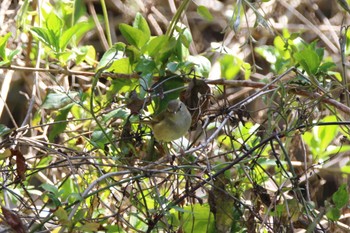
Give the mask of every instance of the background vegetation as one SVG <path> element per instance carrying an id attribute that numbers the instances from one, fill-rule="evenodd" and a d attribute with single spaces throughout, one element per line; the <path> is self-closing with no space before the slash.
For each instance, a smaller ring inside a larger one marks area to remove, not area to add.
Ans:
<path id="1" fill-rule="evenodd" d="M 10 232 L 279 232 L 350 232 L 349 191 L 350 158 L 349 125 L 350 108 L 348 74 L 349 36 L 349 9 L 346 1 L 250 1 L 246 0 L 208 1 L 157 1 L 139 0 L 87 1 L 80 0 L 22 1 L 2 0 L 0 8 L 0 66 L 1 88 L 0 112 L 1 228 Z M 191 131 L 180 139 L 169 143 L 156 142 L 149 127 L 139 123 L 139 119 L 163 112 L 168 100 L 180 98 L 192 113 Z"/>

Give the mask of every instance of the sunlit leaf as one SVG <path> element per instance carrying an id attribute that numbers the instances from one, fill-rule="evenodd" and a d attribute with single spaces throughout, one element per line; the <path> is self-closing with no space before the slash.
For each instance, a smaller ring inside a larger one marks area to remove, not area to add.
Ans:
<path id="1" fill-rule="evenodd" d="M 131 66 L 129 58 L 123 58 L 113 61 L 111 65 L 107 70 L 108 71 L 115 73 L 124 74 L 131 74 L 133 71 L 132 64 Z"/>
<path id="2" fill-rule="evenodd" d="M 54 120 L 55 124 L 52 125 L 48 136 L 50 142 L 53 142 L 59 134 L 61 134 L 65 130 L 68 123 L 67 117 L 72 105 L 68 105 L 68 106 L 58 111 Z"/>
<path id="3" fill-rule="evenodd" d="M 158 54 L 160 50 L 167 46 L 169 37 L 165 35 L 160 35 L 162 36 L 153 37 L 147 45 L 145 52 L 147 52 L 149 56 L 153 57 L 154 56 Z"/>
<path id="4" fill-rule="evenodd" d="M 58 109 L 72 103 L 79 94 L 80 93 L 76 92 L 72 91 L 73 92 L 65 93 L 49 93 L 46 97 L 41 107 L 44 109 Z"/>
<path id="5" fill-rule="evenodd" d="M 332 221 L 336 221 L 340 218 L 341 214 L 340 210 L 337 208 L 333 208 L 335 207 L 328 209 L 328 211 L 326 213 L 327 218 Z"/>
<path id="6" fill-rule="evenodd" d="M 209 21 L 209 22 L 213 20 L 214 17 L 212 15 L 208 9 L 208 8 L 202 5 L 201 5 L 197 7 L 197 13 L 202 17 L 208 21 Z"/>
<path id="7" fill-rule="evenodd" d="M 130 44 L 135 46 L 140 49 L 144 46 L 149 39 L 150 38 L 146 36 L 142 30 L 138 29 L 126 24 L 120 24 L 119 27 L 119 29 L 123 36 Z"/>
<path id="8" fill-rule="evenodd" d="M 48 184 L 49 183 L 45 183 L 40 186 L 40 187 L 44 189 L 44 190 L 52 193 L 58 195 L 58 188 L 56 186 Z"/>
<path id="9" fill-rule="evenodd" d="M 61 222 L 65 223 L 65 225 L 68 221 L 68 215 L 67 211 L 62 208 L 63 207 L 58 207 L 58 208 L 54 213 L 54 214 L 60 221 Z"/>
<path id="10" fill-rule="evenodd" d="M 96 130 L 92 133 L 91 137 L 91 141 L 90 141 L 92 145 L 93 145 L 97 148 L 99 148 L 103 149 L 106 143 L 109 143 L 109 141 L 108 139 L 102 130 Z M 114 130 L 110 129 L 105 130 L 105 131 L 109 137 L 111 137 Z"/>
<path id="11" fill-rule="evenodd" d="M 11 32 L 8 32 L 8 33 L 1 37 L 0 38 L 0 58 L 2 58 L 4 60 L 8 60 L 7 57 L 6 50 L 6 46 L 7 42 L 11 35 Z"/>
<path id="12" fill-rule="evenodd" d="M 85 22 L 80 22 L 74 25 L 70 28 L 63 32 L 60 38 L 59 45 L 60 49 L 63 51 L 64 51 L 70 41 L 75 38 L 80 38 L 80 36 L 85 34 L 95 26 L 90 22 L 91 23 Z"/>
<path id="13" fill-rule="evenodd" d="M 305 48 L 299 52 L 295 54 L 294 53 L 294 58 L 295 58 L 297 62 L 299 62 L 302 67 L 307 73 L 309 75 L 315 75 L 317 72 L 321 61 L 319 55 L 313 50 L 309 48 Z"/>
<path id="14" fill-rule="evenodd" d="M 143 32 L 144 35 L 143 35 L 146 39 L 146 41 L 148 41 L 150 37 L 150 30 L 147 22 L 144 17 L 143 17 L 141 13 L 138 12 L 135 17 L 134 24 L 133 22 L 133 27 L 139 29 Z"/>
<path id="15" fill-rule="evenodd" d="M 209 73 L 211 69 L 211 62 L 206 57 L 199 55 L 195 55 L 197 56 L 188 56 L 188 61 L 193 63 L 194 64 L 194 68 L 197 75 L 204 77 L 208 77 Z"/>
<path id="16" fill-rule="evenodd" d="M 349 200 L 349 193 L 347 189 L 347 185 L 346 184 L 342 184 L 338 189 L 332 196 L 333 203 L 334 203 L 336 207 L 340 209 L 341 208 L 348 204 Z"/>
<path id="17" fill-rule="evenodd" d="M 113 60 L 118 59 L 122 57 L 125 51 L 126 46 L 124 43 L 120 42 L 119 42 L 115 44 L 111 48 L 104 53 L 100 61 L 98 67 L 97 65 L 97 70 L 104 68 L 106 66 L 112 62 Z"/>
<path id="18" fill-rule="evenodd" d="M 330 143 L 334 140 L 338 132 L 339 126 L 335 125 L 326 125 L 328 126 L 320 127 L 319 126 L 318 133 L 318 138 L 320 139 L 319 150 L 322 151 L 326 150 L 326 149 Z M 337 122 L 337 118 L 334 116 L 327 116 L 321 120 L 323 121 L 321 122 Z"/>

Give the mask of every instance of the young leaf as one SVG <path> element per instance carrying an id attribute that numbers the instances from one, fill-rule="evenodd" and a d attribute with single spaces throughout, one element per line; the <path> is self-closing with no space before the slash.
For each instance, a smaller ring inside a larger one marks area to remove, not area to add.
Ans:
<path id="1" fill-rule="evenodd" d="M 105 52 L 100 61 L 97 67 L 97 71 L 98 70 L 105 67 L 106 66 L 115 59 L 121 58 L 125 51 L 126 46 L 124 43 L 120 42 L 118 42 Z"/>
<path id="2" fill-rule="evenodd" d="M 208 9 L 208 8 L 202 5 L 201 5 L 197 7 L 197 13 L 206 20 L 210 22 L 211 21 L 213 20 L 213 16 L 212 15 Z"/>
<path id="3" fill-rule="evenodd" d="M 83 46 L 76 49 L 74 51 L 76 55 L 76 64 L 80 64 L 82 61 L 86 61 L 87 63 L 91 65 L 95 65 L 96 63 L 96 52 L 94 47 L 89 45 L 85 46 Z"/>
<path id="4" fill-rule="evenodd" d="M 305 48 L 305 49 L 301 51 L 294 54 L 294 58 L 295 58 L 297 62 L 299 62 L 302 67 L 307 73 L 307 74 L 311 76 L 316 74 L 320 65 L 321 60 L 320 59 L 319 55 L 313 50 L 309 48 Z"/>
<path id="5" fill-rule="evenodd" d="M 194 64 L 194 68 L 196 72 L 199 76 L 208 77 L 211 67 L 211 62 L 205 57 L 201 55 L 198 55 L 194 56 L 190 55 L 189 57 L 188 55 L 188 61 L 193 63 Z"/>
<path id="6" fill-rule="evenodd" d="M 318 132 L 319 143 L 318 147 L 320 152 L 324 152 L 337 135 L 339 130 L 339 126 L 337 125 L 329 125 L 326 127 L 319 127 Z M 337 120 L 335 116 L 333 115 L 331 116 L 326 116 L 323 120 L 322 118 L 322 122 L 336 122 Z M 321 153 L 320 157 L 322 155 Z"/>
<path id="7" fill-rule="evenodd" d="M 63 29 L 63 20 L 59 17 L 53 12 L 51 12 L 46 19 L 45 23 L 46 27 L 54 37 L 54 38 L 59 39 L 59 35 L 60 36 Z"/>
<path id="8" fill-rule="evenodd" d="M 60 38 L 60 46 L 61 51 L 64 51 L 69 42 L 73 39 L 71 38 L 77 37 L 79 31 L 79 36 L 82 33 L 86 34 L 85 33 L 93 28 L 93 25 L 86 22 L 79 22 L 67 30 L 63 32 L 62 36 Z"/>
<path id="9" fill-rule="evenodd" d="M 125 92 L 123 93 L 129 92 L 135 88 L 136 84 L 136 83 L 134 80 L 126 78 L 116 78 L 118 79 L 113 79 L 111 80 L 111 84 L 107 92 L 107 99 L 113 99 L 118 93 Z"/>
<path id="10" fill-rule="evenodd" d="M 103 149 L 106 143 L 109 143 L 109 141 L 105 134 L 104 134 L 102 130 L 95 130 L 92 134 L 90 143 L 97 148 Z M 111 129 L 107 129 L 106 132 L 109 138 L 111 138 L 113 133 L 113 130 Z"/>
<path id="11" fill-rule="evenodd" d="M 49 183 L 43 183 L 40 187 L 44 189 L 45 191 L 50 192 L 58 196 L 59 195 L 58 188 L 56 186 L 48 184 Z"/>
<path id="12" fill-rule="evenodd" d="M 155 38 L 151 39 L 145 48 L 145 52 L 147 52 L 149 56 L 153 57 L 157 55 L 162 48 L 167 47 L 167 45 L 169 37 L 165 35 L 160 35 L 162 36 L 153 37 Z"/>
<path id="13" fill-rule="evenodd" d="M 146 36 L 142 30 L 138 29 L 126 24 L 120 24 L 119 27 L 119 29 L 123 36 L 130 44 L 135 46 L 140 49 L 146 44 L 149 39 L 150 38 Z"/>
<path id="14" fill-rule="evenodd" d="M 108 71 L 121 74 L 131 74 L 133 69 L 132 70 L 132 65 L 130 63 L 130 59 L 128 58 L 120 58 L 122 59 L 115 60 L 112 64 L 107 70 Z"/>
<path id="15" fill-rule="evenodd" d="M 133 22 L 133 27 L 138 29 L 142 31 L 147 39 L 147 41 L 149 40 L 151 33 L 150 35 L 150 30 L 146 20 L 145 19 L 142 15 L 142 14 L 138 12 L 135 17 L 134 24 Z"/>
<path id="16" fill-rule="evenodd" d="M 56 114 L 55 120 L 56 124 L 54 124 L 51 128 L 48 138 L 50 142 L 53 142 L 57 136 L 65 130 L 68 123 L 67 118 L 68 114 L 70 110 L 73 105 L 68 105 L 68 106 L 58 111 L 57 116 Z"/>
<path id="17" fill-rule="evenodd" d="M 49 47 L 51 47 L 52 41 L 51 43 L 51 38 L 47 29 L 45 28 L 36 27 L 32 27 L 31 30 L 32 34 L 33 32 L 35 36 L 36 34 L 36 37 L 46 45 Z"/>
<path id="18" fill-rule="evenodd" d="M 2 58 L 4 60 L 8 60 L 7 58 L 6 49 L 6 45 L 8 40 L 11 35 L 11 32 L 8 33 L 2 37 L 0 37 L 0 58 Z"/>
<path id="19" fill-rule="evenodd" d="M 153 60 L 145 58 L 142 58 L 137 64 L 135 68 L 136 73 L 137 72 L 141 72 L 143 74 L 149 73 L 153 73 L 156 68 L 156 64 Z"/>
<path id="20" fill-rule="evenodd" d="M 54 12 L 51 12 L 46 19 L 46 28 L 50 37 L 50 47 L 57 53 L 61 52 L 60 47 L 60 43 L 63 27 L 63 23 L 62 19 L 57 16 Z"/>
<path id="21" fill-rule="evenodd" d="M 335 63 L 331 62 L 326 62 L 324 63 L 319 67 L 318 71 L 321 72 L 326 73 L 332 69 L 334 67 L 336 67 Z"/>
<path id="22" fill-rule="evenodd" d="M 62 208 L 63 207 L 58 207 L 58 208 L 54 213 L 54 215 L 58 218 L 61 223 L 65 225 L 67 224 L 69 220 L 68 219 L 68 215 L 67 211 Z"/>
<path id="23" fill-rule="evenodd" d="M 327 218 L 332 221 L 336 221 L 340 218 L 341 214 L 340 210 L 337 208 L 333 208 L 335 207 L 328 209 L 327 213 L 326 214 Z"/>
<path id="24" fill-rule="evenodd" d="M 8 55 L 7 56 L 9 61 L 12 61 L 15 55 L 16 55 L 21 51 L 19 49 L 15 49 L 15 50 L 10 51 Z"/>
<path id="25" fill-rule="evenodd" d="M 349 193 L 345 184 L 342 184 L 338 189 L 332 196 L 332 199 L 337 209 L 338 207 L 339 209 L 343 207 L 347 204 L 348 204 L 349 200 Z"/>
<path id="26" fill-rule="evenodd" d="M 77 97 L 79 93 L 73 91 L 69 93 L 49 93 L 46 97 L 41 107 L 44 109 L 58 109 L 67 105 L 70 103 L 72 103 L 75 97 L 76 98 Z"/>

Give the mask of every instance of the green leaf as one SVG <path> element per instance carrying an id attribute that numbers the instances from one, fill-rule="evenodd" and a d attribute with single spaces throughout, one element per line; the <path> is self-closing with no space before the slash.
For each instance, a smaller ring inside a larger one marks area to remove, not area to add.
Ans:
<path id="1" fill-rule="evenodd" d="M 80 18 L 86 14 L 86 5 L 84 0 L 74 0 L 74 22 L 73 22 L 74 24 L 77 23 L 77 22 Z"/>
<path id="2" fill-rule="evenodd" d="M 63 27 L 63 20 L 59 17 L 53 12 L 51 12 L 46 19 L 46 23 L 45 21 L 47 31 L 50 37 L 50 47 L 57 53 L 61 52 L 60 47 L 60 43 Z"/>
<path id="3" fill-rule="evenodd" d="M 47 193 L 46 195 L 50 200 L 50 202 L 48 202 L 48 207 L 52 209 L 56 209 L 58 207 L 62 205 L 62 204 L 57 194 L 57 197 L 55 194 L 51 193 Z"/>
<path id="4" fill-rule="evenodd" d="M 2 137 L 7 134 L 11 132 L 11 129 L 10 129 L 6 126 L 2 124 L 0 124 L 0 137 Z"/>
<path id="5" fill-rule="evenodd" d="M 146 36 L 142 30 L 138 29 L 126 24 L 120 24 L 119 27 L 119 29 L 123 36 L 130 44 L 135 46 L 140 49 L 146 44 L 149 39 L 150 38 Z"/>
<path id="6" fill-rule="evenodd" d="M 116 109 L 108 113 L 103 116 L 103 122 L 107 123 L 106 122 L 113 118 L 114 119 L 121 119 L 126 120 L 128 118 L 129 114 L 128 112 L 122 109 L 118 108 L 119 109 Z"/>
<path id="7" fill-rule="evenodd" d="M 68 123 L 67 118 L 68 114 L 70 110 L 73 105 L 68 105 L 68 106 L 58 111 L 54 121 L 55 123 L 51 128 L 49 133 L 48 138 L 50 142 L 53 142 L 57 136 L 65 130 Z"/>
<path id="8" fill-rule="evenodd" d="M 142 56 L 141 52 L 138 48 L 133 45 L 127 45 L 125 50 L 125 54 L 129 59 L 130 64 L 134 65 L 135 63 L 139 62 L 139 61 Z"/>
<path id="9" fill-rule="evenodd" d="M 61 37 L 60 38 L 60 43 L 59 43 L 61 51 L 64 51 L 66 48 L 69 42 L 75 37 L 77 37 L 82 34 L 87 34 L 85 33 L 93 28 L 93 26 L 91 23 L 85 22 L 80 22 L 63 32 Z M 79 35 L 78 33 L 79 31 Z"/>
<path id="10" fill-rule="evenodd" d="M 95 130 L 92 134 L 90 143 L 96 147 L 97 148 L 104 149 L 105 144 L 109 143 L 109 141 L 105 134 L 104 134 L 102 130 Z M 106 132 L 109 137 L 110 139 L 113 133 L 113 130 L 111 129 L 107 129 Z"/>
<path id="11" fill-rule="evenodd" d="M 309 75 L 315 75 L 317 72 L 321 61 L 319 56 L 316 51 L 313 50 L 309 48 L 306 48 L 301 51 L 294 54 L 294 58 L 295 58 L 297 62 L 299 62 L 302 67 L 307 73 Z"/>
<path id="12" fill-rule="evenodd" d="M 300 33 L 292 33 L 289 37 L 288 39 L 293 40 L 297 39 L 300 35 Z"/>
<path id="13" fill-rule="evenodd" d="M 341 215 L 340 210 L 337 208 L 330 208 L 326 213 L 327 218 L 333 221 L 335 221 L 339 220 L 339 219 Z"/>
<path id="14" fill-rule="evenodd" d="M 350 173 L 350 165 L 346 165 L 341 167 L 341 172 L 346 174 L 349 175 Z"/>
<path id="15" fill-rule="evenodd" d="M 46 28 L 32 27 L 31 30 L 32 34 L 33 32 L 39 40 L 49 47 L 51 47 L 52 42 L 51 39 L 49 32 Z"/>
<path id="16" fill-rule="evenodd" d="M 165 46 L 166 48 L 168 43 L 169 37 L 165 35 L 160 35 L 162 36 L 158 36 L 151 39 L 147 45 L 145 49 L 145 52 L 148 53 L 149 56 L 153 57 L 159 54 L 159 53 Z"/>
<path id="17" fill-rule="evenodd" d="M 15 55 L 16 55 L 21 51 L 18 49 L 14 49 L 16 50 L 11 50 L 7 56 L 9 61 L 12 61 Z"/>
<path id="18" fill-rule="evenodd" d="M 324 56 L 324 49 L 322 48 L 316 48 L 316 41 L 315 41 L 311 44 L 315 47 L 310 49 L 314 50 L 317 54 L 318 56 L 320 61 L 322 61 Z"/>
<path id="19" fill-rule="evenodd" d="M 141 72 L 143 74 L 149 73 L 153 73 L 156 68 L 156 64 L 153 60 L 145 58 L 142 58 L 137 64 L 135 68 L 136 73 L 137 72 Z"/>
<path id="20" fill-rule="evenodd" d="M 336 67 L 335 63 L 331 62 L 326 62 L 324 63 L 319 67 L 318 71 L 321 72 L 327 73 L 329 71 L 334 67 Z"/>
<path id="21" fill-rule="evenodd" d="M 220 63 L 222 76 L 226 79 L 229 80 L 233 79 L 236 75 L 238 75 L 240 71 L 239 60 L 238 58 L 231 55 L 225 54 L 227 55 L 222 56 L 219 60 Z"/>
<path id="22" fill-rule="evenodd" d="M 190 62 L 192 62 L 194 64 L 194 68 L 196 72 L 199 76 L 208 77 L 211 68 L 211 64 L 210 61 L 206 57 L 199 55 L 194 56 L 190 55 L 187 60 Z"/>
<path id="23" fill-rule="evenodd" d="M 339 209 L 343 207 L 348 204 L 349 200 L 349 193 L 345 184 L 342 184 L 334 194 L 332 195 L 332 199 L 336 207 Z"/>
<path id="24" fill-rule="evenodd" d="M 205 204 L 206 205 L 195 204 L 190 206 L 185 206 L 182 220 L 184 221 L 183 228 L 184 232 L 209 232 L 215 232 L 214 216 L 210 211 L 209 205 Z"/>
<path id="25" fill-rule="evenodd" d="M 143 17 L 141 13 L 138 12 L 135 17 L 134 24 L 133 22 L 133 27 L 138 29 L 142 31 L 147 39 L 147 42 L 149 39 L 151 34 L 150 31 L 148 24 L 144 17 Z"/>
<path id="26" fill-rule="evenodd" d="M 84 225 L 80 226 L 77 230 L 80 232 L 98 232 L 100 230 L 101 226 L 101 224 L 97 222 L 88 222 L 84 221 Z"/>
<path id="27" fill-rule="evenodd" d="M 208 8 L 202 5 L 201 5 L 197 7 L 197 13 L 206 20 L 210 22 L 211 21 L 213 20 L 213 16 L 212 15 L 208 9 Z"/>
<path id="28" fill-rule="evenodd" d="M 78 92 L 72 91 L 73 92 L 65 93 L 49 93 L 46 97 L 41 107 L 44 109 L 58 109 L 63 107 L 73 102 L 73 101 L 79 94 Z"/>
<path id="29" fill-rule="evenodd" d="M 319 151 L 319 145 L 320 143 L 319 138 L 316 137 L 315 134 L 314 134 L 310 132 L 305 132 L 302 137 L 305 141 L 305 142 L 309 147 L 313 155 L 317 155 Z"/>
<path id="30" fill-rule="evenodd" d="M 338 132 L 339 127 L 336 125 L 326 125 L 328 126 L 318 128 L 318 137 L 320 140 L 319 148 L 320 146 L 320 151 L 324 151 L 334 139 L 336 136 Z M 336 116 L 332 115 L 333 116 L 327 116 L 321 120 L 323 121 L 321 122 L 337 122 L 337 120 Z"/>
<path id="31" fill-rule="evenodd" d="M 76 64 L 80 64 L 82 61 L 86 61 L 88 64 L 92 65 L 96 64 L 96 52 L 94 46 L 86 45 L 88 46 L 82 46 L 74 50 L 74 51 L 76 55 Z"/>
<path id="32" fill-rule="evenodd" d="M 68 221 L 68 214 L 66 210 L 65 210 L 61 207 L 59 207 L 54 213 L 55 216 L 62 222 L 64 223 L 62 224 L 66 224 Z"/>
<path id="33" fill-rule="evenodd" d="M 115 44 L 110 49 L 105 52 L 100 61 L 98 67 L 97 65 L 97 70 L 103 68 L 109 64 L 112 60 L 117 59 L 122 57 L 125 51 L 126 46 L 124 43 L 120 42 L 119 42 Z"/>
<path id="34" fill-rule="evenodd" d="M 51 156 L 46 156 L 48 157 L 43 157 L 37 165 L 36 167 L 39 168 L 46 168 L 50 163 L 53 159 L 55 157 Z"/>
<path id="35" fill-rule="evenodd" d="M 49 183 L 45 183 L 40 186 L 40 187 L 44 189 L 45 191 L 50 192 L 57 195 L 57 197 L 59 193 L 57 187 L 53 185 L 47 184 Z"/>
<path id="36" fill-rule="evenodd" d="M 107 92 L 107 99 L 113 99 L 117 94 L 122 92 L 125 93 L 130 91 L 134 89 L 136 85 L 136 81 L 132 80 L 133 79 L 121 78 L 116 78 L 118 79 L 113 79 L 111 80 L 111 84 Z"/>
<path id="37" fill-rule="evenodd" d="M 187 48 L 189 48 L 190 44 L 193 40 L 192 35 L 189 29 L 188 28 L 183 26 L 184 27 L 176 26 L 175 28 L 176 30 L 179 34 L 179 38 L 181 43 Z"/>
<path id="38" fill-rule="evenodd" d="M 51 32 L 55 39 L 59 39 L 59 35 L 60 36 L 63 29 L 63 20 L 59 17 L 58 17 L 56 13 L 52 11 L 52 12 L 48 14 L 48 16 L 45 21 L 46 28 Z"/>
<path id="39" fill-rule="evenodd" d="M 68 177 L 63 183 L 60 188 L 59 190 L 61 194 L 61 199 L 66 202 L 71 203 L 75 202 L 76 201 L 82 200 L 81 197 L 78 192 L 80 191 L 76 185 L 75 181 L 72 177 Z"/>
<path id="40" fill-rule="evenodd" d="M 250 78 L 251 72 L 251 67 L 250 63 L 244 62 L 243 62 L 241 66 L 244 71 L 244 76 L 245 80 L 248 80 Z"/>
<path id="41" fill-rule="evenodd" d="M 0 38 L 0 58 L 1 58 L 6 61 L 8 60 L 6 52 L 6 46 L 7 42 L 11 35 L 11 32 L 10 32 L 5 35 L 1 37 Z"/>
<path id="42" fill-rule="evenodd" d="M 174 53 L 177 43 L 177 40 L 173 37 L 169 39 L 167 39 L 166 43 L 162 44 L 160 44 L 156 47 L 155 48 L 154 53 L 152 53 L 153 58 L 154 56 L 154 61 L 155 61 L 157 65 L 162 65 L 168 62 L 168 61 Z M 166 35 L 165 38 L 168 38 Z"/>
<path id="43" fill-rule="evenodd" d="M 133 72 L 132 65 L 130 63 L 130 59 L 128 58 L 120 58 L 122 59 L 115 60 L 112 64 L 112 65 L 106 70 L 114 73 L 123 74 L 131 74 Z"/>
<path id="44" fill-rule="evenodd" d="M 76 222 L 80 221 L 84 219 L 88 211 L 88 209 L 84 208 L 86 209 L 81 209 L 77 211 L 77 212 L 74 216 L 73 221 Z"/>

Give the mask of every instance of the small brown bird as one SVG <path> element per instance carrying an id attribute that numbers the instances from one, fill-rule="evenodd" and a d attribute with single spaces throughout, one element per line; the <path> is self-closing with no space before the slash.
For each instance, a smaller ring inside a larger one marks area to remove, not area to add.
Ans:
<path id="1" fill-rule="evenodd" d="M 169 142 L 173 140 L 177 139 L 183 136 L 189 129 L 191 125 L 192 118 L 190 113 L 187 108 L 185 104 L 179 100 L 171 100 L 168 104 L 167 109 L 161 113 L 150 120 L 145 120 L 139 121 L 148 125 L 153 130 L 154 136 L 158 141 Z"/>

